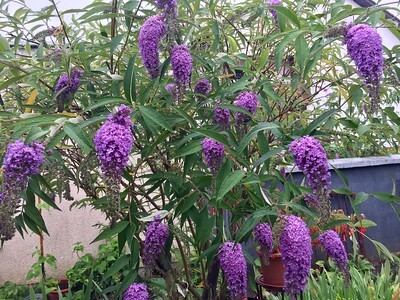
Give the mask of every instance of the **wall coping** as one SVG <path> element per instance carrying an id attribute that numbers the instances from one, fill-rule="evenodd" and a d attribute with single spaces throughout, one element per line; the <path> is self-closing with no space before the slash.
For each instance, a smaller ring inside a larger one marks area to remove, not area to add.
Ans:
<path id="1" fill-rule="evenodd" d="M 330 170 L 332 166 L 338 169 L 360 168 L 363 167 L 377 166 L 393 164 L 400 164 L 400 154 L 395 154 L 397 155 L 379 156 L 363 157 L 349 158 L 329 159 L 328 161 Z M 301 171 L 296 167 L 290 166 L 286 168 L 286 172 L 296 173 Z"/>

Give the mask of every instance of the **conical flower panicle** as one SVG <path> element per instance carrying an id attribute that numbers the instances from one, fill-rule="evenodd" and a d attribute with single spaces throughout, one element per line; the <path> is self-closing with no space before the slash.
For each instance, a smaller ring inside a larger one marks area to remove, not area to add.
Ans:
<path id="1" fill-rule="evenodd" d="M 204 159 L 205 163 L 210 170 L 213 175 L 217 174 L 221 166 L 222 162 L 222 160 L 225 154 L 224 145 L 210 138 L 205 138 L 202 142 L 202 146 Z"/>
<path id="2" fill-rule="evenodd" d="M 349 284 L 350 274 L 348 268 L 348 260 L 347 253 L 343 244 L 338 235 L 335 231 L 331 230 L 327 230 L 322 234 L 318 237 L 318 241 L 326 251 L 330 258 L 331 257 L 335 264 L 343 273 L 345 277 L 345 282 L 347 286 Z"/>
<path id="3" fill-rule="evenodd" d="M 162 223 L 161 223 L 159 217 L 152 221 L 149 225 L 146 232 L 145 237 L 144 247 L 142 255 L 143 264 L 148 267 L 154 267 L 156 260 L 158 256 L 163 250 L 167 239 L 169 235 L 169 231 L 168 226 Z"/>
<path id="4" fill-rule="evenodd" d="M 231 299 L 242 299 L 247 296 L 247 267 L 245 258 L 243 254 L 241 245 L 233 242 L 228 241 L 223 244 L 219 247 L 219 251 L 218 258 L 220 262 L 221 267 L 225 275 L 230 292 Z"/>
<path id="5" fill-rule="evenodd" d="M 150 300 L 150 298 L 147 286 L 143 283 L 133 283 L 125 292 L 123 296 L 123 300 Z"/>
<path id="6" fill-rule="evenodd" d="M 151 78 L 158 78 L 160 70 L 159 49 L 159 44 L 161 40 L 166 34 L 166 25 L 164 19 L 161 15 L 156 15 L 151 17 L 150 17 L 145 21 L 140 30 L 138 39 L 139 43 L 139 49 L 142 57 L 143 63 L 147 71 Z"/>
<path id="7" fill-rule="evenodd" d="M 312 251 L 311 238 L 306 224 L 300 218 L 293 215 L 285 216 L 285 227 L 280 237 L 279 241 L 280 249 L 285 268 L 284 277 L 284 290 L 293 297 L 297 294 L 302 292 L 305 288 L 311 268 L 311 259 Z"/>

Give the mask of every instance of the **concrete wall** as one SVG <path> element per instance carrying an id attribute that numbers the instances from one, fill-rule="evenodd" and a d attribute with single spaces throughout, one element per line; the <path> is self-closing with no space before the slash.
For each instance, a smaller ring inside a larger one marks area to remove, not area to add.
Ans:
<path id="1" fill-rule="evenodd" d="M 49 267 L 45 269 L 48 277 L 59 278 L 65 276 L 66 270 L 74 265 L 78 258 L 73 252 L 73 244 L 81 241 L 85 248 L 85 252 L 96 253 L 98 244 L 89 244 L 99 234 L 99 229 L 92 226 L 100 222 L 106 224 L 104 216 L 98 211 L 93 210 L 89 207 L 82 209 L 73 208 L 69 211 L 70 202 L 64 200 L 60 203 L 56 203 L 63 211 L 52 210 L 48 211 L 44 210 L 42 214 L 49 232 L 50 236 L 44 235 L 44 251 L 55 256 L 57 260 L 57 269 L 55 270 Z M 10 241 L 5 242 L 3 247 L 0 251 L 0 285 L 7 281 L 18 283 L 24 283 L 26 275 L 32 264 L 37 260 L 37 256 L 32 259 L 32 253 L 39 248 L 39 237 L 34 233 L 26 234 L 23 239 L 17 231 L 15 238 Z"/>

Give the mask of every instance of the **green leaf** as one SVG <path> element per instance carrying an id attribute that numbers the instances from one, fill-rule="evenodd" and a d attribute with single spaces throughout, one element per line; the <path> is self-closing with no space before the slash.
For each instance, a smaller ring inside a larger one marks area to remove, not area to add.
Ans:
<path id="1" fill-rule="evenodd" d="M 85 112 L 101 107 L 103 107 L 107 105 L 126 104 L 129 104 L 129 102 L 124 99 L 120 98 L 102 98 L 100 99 L 96 99 L 96 103 L 93 104 L 85 108 L 84 111 Z"/>
<path id="2" fill-rule="evenodd" d="M 123 39 L 125 35 L 121 35 L 123 34 L 119 35 L 118 35 L 113 38 L 112 39 L 110 42 L 110 55 L 112 55 L 120 43 L 122 39 Z"/>
<path id="3" fill-rule="evenodd" d="M 128 226 L 129 222 L 127 221 L 120 221 L 115 227 L 111 228 L 107 228 L 98 235 L 91 243 L 97 242 L 101 240 L 106 239 L 115 235 L 119 233 L 125 229 Z"/>
<path id="4" fill-rule="evenodd" d="M 119 271 L 129 263 L 130 259 L 129 255 L 123 255 L 116 260 L 103 276 L 102 280 L 104 283 L 106 279 L 115 274 Z"/>
<path id="5" fill-rule="evenodd" d="M 380 200 L 391 203 L 400 203 L 400 197 L 394 196 L 390 194 L 381 192 L 376 192 L 378 193 L 372 193 L 371 195 L 374 197 L 378 198 Z"/>
<path id="6" fill-rule="evenodd" d="M 370 220 L 364 219 L 366 220 L 363 220 L 359 221 L 354 224 L 354 227 L 364 227 L 366 228 L 376 226 L 378 225 L 374 222 Z"/>
<path id="7" fill-rule="evenodd" d="M 302 136 L 311 134 L 314 130 L 316 130 L 319 126 L 333 115 L 339 110 L 335 109 L 329 109 L 331 110 L 327 111 L 314 120 L 303 130 L 302 135 Z"/>
<path id="8" fill-rule="evenodd" d="M 351 195 L 353 195 L 353 193 L 349 190 L 346 188 L 335 188 L 333 189 L 332 190 L 332 191 L 338 194 Z"/>
<path id="9" fill-rule="evenodd" d="M 259 131 L 275 129 L 278 128 L 278 125 L 274 123 L 272 123 L 260 122 L 260 123 L 253 127 L 243 139 L 239 146 L 237 151 L 238 153 L 238 155 L 240 155 L 253 138 L 256 136 Z"/>
<path id="10" fill-rule="evenodd" d="M 253 168 L 255 168 L 269 159 L 275 155 L 281 152 L 283 150 L 280 148 L 276 149 L 273 149 L 263 155 L 258 159 L 257 160 L 254 164 Z"/>
<path id="11" fill-rule="evenodd" d="M 229 143 L 224 135 L 215 131 L 203 129 L 197 129 L 199 130 L 195 130 L 195 132 L 201 134 L 205 136 L 213 139 L 223 144 L 224 145 L 229 147 Z"/>
<path id="12" fill-rule="evenodd" d="M 369 195 L 363 192 L 361 192 L 357 194 L 353 202 L 354 205 L 358 205 L 366 201 L 369 197 Z"/>
<path id="13" fill-rule="evenodd" d="M 237 170 L 232 173 L 229 174 L 223 181 L 220 188 L 217 193 L 217 201 L 219 201 L 233 188 L 238 184 L 245 175 L 245 173 L 241 170 Z"/>
<path id="14" fill-rule="evenodd" d="M 48 234 L 48 232 L 45 223 L 41 214 L 34 204 L 27 203 L 24 207 L 24 214 L 28 216 L 36 225 L 46 233 Z"/>
<path id="15" fill-rule="evenodd" d="M 136 54 L 129 59 L 127 70 L 125 74 L 124 81 L 124 91 L 126 99 L 131 103 L 137 102 L 136 101 Z"/>
<path id="16" fill-rule="evenodd" d="M 240 243 L 245 236 L 255 227 L 264 216 L 265 215 L 255 215 L 253 214 L 244 222 L 242 226 L 241 226 L 236 238 L 236 241 Z"/>
<path id="17" fill-rule="evenodd" d="M 10 50 L 10 46 L 8 40 L 5 38 L 1 36 L 0 37 L 0 52 L 6 51 Z"/>
<path id="18" fill-rule="evenodd" d="M 195 204 L 198 199 L 199 201 L 200 194 L 201 193 L 197 191 L 195 192 L 194 192 L 188 196 L 182 199 L 178 205 L 175 211 L 177 216 L 178 215 L 185 213 L 188 210 Z"/>
<path id="19" fill-rule="evenodd" d="M 86 155 L 90 153 L 92 151 L 93 147 L 92 141 L 87 133 L 83 131 L 81 127 L 79 125 L 71 123 L 68 123 L 64 125 L 64 132 L 73 140 L 78 143 L 78 144 Z"/>
<path id="20" fill-rule="evenodd" d="M 301 24 L 299 19 L 295 13 L 291 10 L 287 8 L 280 5 L 278 6 L 270 6 L 267 8 L 275 10 L 278 14 L 288 19 L 300 29 L 301 28 Z"/>
<path id="21" fill-rule="evenodd" d="M 295 43 L 296 57 L 297 62 L 299 65 L 301 70 L 304 68 L 306 59 L 309 54 L 309 51 L 307 43 L 303 35 L 299 35 L 296 39 Z"/>
<path id="22" fill-rule="evenodd" d="M 189 155 L 200 151 L 202 150 L 201 141 L 199 140 L 194 140 L 196 141 L 191 141 L 187 144 L 178 150 L 173 156 L 175 158 L 176 158 Z"/>
<path id="23" fill-rule="evenodd" d="M 138 106 L 139 110 L 145 122 L 151 124 L 156 124 L 162 127 L 167 130 L 171 131 L 173 130 L 161 114 L 152 108 L 142 106 Z"/>
<path id="24" fill-rule="evenodd" d="M 370 239 L 372 240 L 371 241 L 375 246 L 379 254 L 381 252 L 388 258 L 392 261 L 393 261 L 393 257 L 389 250 L 381 243 L 375 240 Z"/>

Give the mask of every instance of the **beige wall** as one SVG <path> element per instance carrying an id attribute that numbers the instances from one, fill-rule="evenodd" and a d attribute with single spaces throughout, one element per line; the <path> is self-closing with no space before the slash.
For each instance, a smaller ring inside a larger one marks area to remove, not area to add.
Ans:
<path id="1" fill-rule="evenodd" d="M 42 212 L 50 236 L 44 235 L 44 251 L 55 256 L 57 260 L 57 269 L 55 270 L 49 267 L 45 269 L 49 277 L 58 278 L 65 276 L 66 270 L 72 266 L 78 258 L 73 252 L 73 244 L 81 241 L 85 248 L 85 252 L 96 253 L 98 244 L 89 244 L 99 234 L 99 229 L 92 226 L 100 222 L 105 224 L 104 216 L 98 211 L 93 210 L 89 207 L 80 209 L 74 208 L 69 211 L 70 202 L 63 200 L 62 203 L 56 203 L 63 211 L 52 210 Z M 2 250 L 0 250 L 0 285 L 7 281 L 18 283 L 24 283 L 26 274 L 37 258 L 32 258 L 32 253 L 39 248 L 39 237 L 32 233 L 25 235 L 23 240 L 18 231 L 15 237 L 10 241 L 5 242 Z"/>

